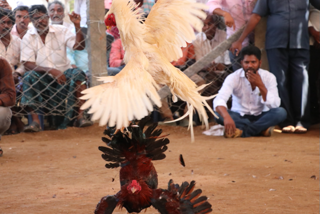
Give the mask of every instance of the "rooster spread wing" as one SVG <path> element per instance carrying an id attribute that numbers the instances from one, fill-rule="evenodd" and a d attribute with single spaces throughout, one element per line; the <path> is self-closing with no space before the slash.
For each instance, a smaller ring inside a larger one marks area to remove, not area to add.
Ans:
<path id="1" fill-rule="evenodd" d="M 195 181 L 193 181 L 189 184 L 188 182 L 183 182 L 181 186 L 174 184 L 172 180 L 170 180 L 168 186 L 168 190 L 164 190 L 158 189 L 154 190 L 153 197 L 151 201 L 153 207 L 157 209 L 161 214 L 206 214 L 212 212 L 212 206 L 207 200 L 207 196 L 200 196 L 203 190 L 199 189 L 194 191 L 195 185 Z"/>
<path id="2" fill-rule="evenodd" d="M 187 42 L 191 43 L 195 38 L 193 27 L 199 32 L 202 30 L 203 22 L 198 18 L 206 19 L 206 13 L 202 11 L 207 9 L 206 5 L 200 3 L 196 3 L 195 0 L 158 0 L 156 4 L 152 8 L 145 22 L 146 32 L 144 38 L 145 41 L 150 44 L 156 44 L 160 51 L 171 62 L 179 59 L 182 55 L 181 47 L 185 47 Z"/>
<path id="3" fill-rule="evenodd" d="M 143 55 L 140 57 L 138 53 L 136 56 L 132 57 L 122 71 L 115 76 L 101 77 L 97 79 L 106 83 L 104 84 L 84 90 L 81 99 L 87 100 L 84 105 L 80 106 L 82 110 L 91 107 L 88 113 L 93 114 L 92 121 L 100 119 L 100 125 L 108 124 L 111 127 L 116 124 L 118 129 L 122 127 L 127 127 L 129 124 L 129 120 L 138 119 L 138 120 L 148 115 L 149 111 L 153 111 L 153 105 L 150 100 L 151 99 L 157 106 L 161 106 L 160 98 L 157 92 L 157 85 L 151 75 L 144 68 Z"/>

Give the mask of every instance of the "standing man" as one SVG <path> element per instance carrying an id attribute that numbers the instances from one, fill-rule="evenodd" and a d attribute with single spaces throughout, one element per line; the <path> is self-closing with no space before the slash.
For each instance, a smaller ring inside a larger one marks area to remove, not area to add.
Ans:
<path id="1" fill-rule="evenodd" d="M 243 26 L 248 21 L 254 7 L 256 0 L 209 0 L 207 4 L 209 8 L 210 13 L 216 14 L 223 17 L 227 28 L 226 33 L 227 31 L 227 38 L 228 38 Z M 234 71 L 241 68 L 241 62 L 240 58 L 229 50 L 229 54 L 232 65 Z M 243 47 L 247 46 L 249 43 L 253 44 L 253 33 L 251 35 L 245 38 L 242 43 Z"/>
<path id="2" fill-rule="evenodd" d="M 309 37 L 308 30 L 309 8 L 309 0 L 282 1 L 276 0 L 258 0 L 246 27 L 238 40 L 232 44 L 231 51 L 240 50 L 243 42 L 247 35 L 253 30 L 260 20 L 261 16 L 268 16 L 267 24 L 266 41 L 265 46 L 269 63 L 270 70 L 276 77 L 278 84 L 279 93 L 281 100 L 281 106 L 285 108 L 287 112 L 287 118 L 284 122 L 280 124 L 283 133 L 306 133 L 310 123 L 309 97 L 308 92 L 309 88 L 308 73 L 307 69 L 309 64 Z M 310 0 L 313 6 L 320 10 L 320 0 Z"/>
<path id="3" fill-rule="evenodd" d="M 257 47 L 249 45 L 242 49 L 240 54 L 241 58 L 242 68 L 229 75 L 225 80 L 222 87 L 214 101 L 214 107 L 219 117 L 216 121 L 225 127 L 225 132 L 224 136 L 227 138 L 244 137 L 257 136 L 261 135 L 266 137 L 270 137 L 273 131 L 273 127 L 284 120 L 286 117 L 286 111 L 280 107 L 280 99 L 278 93 L 276 78 L 273 74 L 260 68 L 261 64 L 261 51 Z M 232 106 L 231 110 L 227 110 L 226 102 L 227 102 L 232 94 Z"/>
<path id="4" fill-rule="evenodd" d="M 19 6 L 14 9 L 15 22 L 16 22 L 11 31 L 11 35 L 14 35 L 22 39 L 23 37 L 26 33 L 31 27 L 29 27 L 30 20 L 28 12 L 29 8 L 26 6 Z"/>
<path id="5" fill-rule="evenodd" d="M 4 133 L 10 126 L 10 124 L 12 113 L 9 107 L 15 105 L 16 95 L 14 82 L 12 76 L 12 71 L 11 67 L 7 61 L 4 58 L 0 57 L 0 139 L 1 141 L 1 137 Z M 3 151 L 0 146 L 0 158 L 3 154 Z"/>
<path id="6" fill-rule="evenodd" d="M 57 121 L 55 122 L 59 129 L 65 129 L 72 118 L 77 117 L 73 126 L 82 127 L 92 125 L 91 121 L 86 120 L 81 109 L 77 111 L 78 115 L 75 115 L 74 106 L 80 107 L 84 102 L 79 99 L 82 90 L 86 89 L 86 78 L 84 72 L 76 68 L 72 68 L 71 64 L 66 55 L 66 46 L 75 50 L 83 50 L 85 45 L 83 36 L 80 30 L 80 23 L 81 19 L 79 15 L 75 13 L 69 14 L 70 19 L 74 24 L 77 34 L 75 35 L 64 26 L 56 25 L 49 25 L 49 18 L 47 10 L 44 5 L 33 5 L 29 11 L 30 18 L 34 26 L 23 38 L 21 48 L 21 60 L 28 72 L 25 74 L 23 82 L 23 94 L 21 104 L 29 107 L 29 111 L 32 116 L 33 122 L 26 127 L 24 131 L 33 132 L 41 131 L 39 119 L 36 110 L 40 107 L 51 112 L 65 112 L 63 121 Z"/>

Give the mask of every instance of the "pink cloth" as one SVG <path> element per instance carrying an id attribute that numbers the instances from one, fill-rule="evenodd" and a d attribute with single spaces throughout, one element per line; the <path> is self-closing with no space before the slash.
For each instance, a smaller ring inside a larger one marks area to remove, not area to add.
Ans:
<path id="1" fill-rule="evenodd" d="M 110 63 L 110 67 L 117 67 L 121 66 L 121 61 L 123 60 L 125 51 L 123 49 L 121 39 L 117 39 L 112 43 L 112 47 L 111 48 L 109 61 Z"/>
<path id="2" fill-rule="evenodd" d="M 112 2 L 112 0 L 104 0 L 105 9 L 110 9 Z"/>
<path id="3" fill-rule="evenodd" d="M 244 25 L 248 20 L 249 19 L 255 4 L 255 0 L 209 0 L 207 4 L 209 7 L 209 12 L 212 13 L 215 9 L 219 8 L 229 13 L 233 18 L 235 22 L 235 30 L 233 30 L 233 27 L 227 27 L 227 38 L 228 38 Z M 243 46 L 245 46 L 249 43 L 248 38 L 246 38 L 243 43 Z"/>

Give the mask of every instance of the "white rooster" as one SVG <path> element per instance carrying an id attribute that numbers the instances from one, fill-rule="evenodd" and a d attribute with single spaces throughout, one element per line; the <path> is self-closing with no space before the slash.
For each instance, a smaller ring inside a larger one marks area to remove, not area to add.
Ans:
<path id="1" fill-rule="evenodd" d="M 101 77 L 97 79 L 104 82 L 104 84 L 87 89 L 83 91 L 82 99 L 87 100 L 81 109 L 86 109 L 92 106 L 88 113 L 93 114 L 92 120 L 96 120 L 100 119 L 100 125 L 104 125 L 108 123 L 109 127 L 116 125 L 118 129 L 129 126 L 129 121 L 136 119 L 141 119 L 149 114 L 153 109 L 153 103 L 161 107 L 160 97 L 157 92 L 159 85 L 166 85 L 170 88 L 174 102 L 179 98 L 187 103 L 188 111 L 181 119 L 189 115 L 189 127 L 191 130 L 192 141 L 194 140 L 192 122 L 192 115 L 195 108 L 199 112 L 200 118 L 208 128 L 208 118 L 204 106 L 205 106 L 214 114 L 206 102 L 207 99 L 211 99 L 213 97 L 203 97 L 198 92 L 207 85 L 203 85 L 199 87 L 182 72 L 173 66 L 170 62 L 179 59 L 182 55 L 181 47 L 185 47 L 187 42 L 192 42 L 195 38 L 195 36 L 193 28 L 200 32 L 203 25 L 202 19 L 206 19 L 206 14 L 203 10 L 207 9 L 206 5 L 197 3 L 193 0 L 158 0 L 150 12 L 147 19 L 144 20 L 142 11 L 133 1 L 123 0 L 113 0 L 112 5 L 109 11 L 106 15 L 105 22 L 107 26 L 117 26 L 125 52 L 124 61 L 126 65 L 116 76 Z"/>

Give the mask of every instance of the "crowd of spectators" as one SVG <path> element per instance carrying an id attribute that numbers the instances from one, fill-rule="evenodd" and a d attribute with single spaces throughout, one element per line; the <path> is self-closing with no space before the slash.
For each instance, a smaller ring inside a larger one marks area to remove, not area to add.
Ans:
<path id="1" fill-rule="evenodd" d="M 255 0 L 209 0 L 207 3 L 209 7 L 207 17 L 204 21 L 203 32 L 195 32 L 196 38 L 193 42 L 182 48 L 183 57 L 171 64 L 183 71 L 210 52 L 218 45 L 238 30 L 245 24 L 248 23 L 241 37 L 232 45 L 231 49 L 215 59 L 191 78 L 195 82 L 199 85 L 212 82 L 220 87 L 223 83 L 223 79 L 229 74 L 238 71 L 245 69 L 241 61 L 245 58 L 239 54 L 241 49 L 255 44 L 253 31 L 261 16 L 268 16 L 268 23 L 266 37 L 266 47 L 270 70 L 275 77 L 281 105 L 288 115 L 284 121 L 279 124 L 283 132 L 296 133 L 305 133 L 311 123 L 319 122 L 319 86 L 320 29 L 319 0 L 310 0 L 312 6 L 301 0 L 293 8 L 283 4 L 279 5 L 279 1 Z M 0 111 L 8 111 L 8 106 L 12 106 L 13 113 L 23 111 L 30 115 L 27 126 L 21 121 L 21 117 L 13 116 L 7 134 L 13 134 L 25 131 L 37 132 L 43 130 L 40 114 L 47 112 L 61 111 L 65 112 L 65 117 L 51 117 L 51 127 L 62 129 L 70 125 L 84 127 L 92 124 L 85 116 L 83 111 L 73 107 L 81 105 L 82 101 L 78 99 L 82 90 L 89 86 L 86 83 L 90 77 L 85 39 L 87 35 L 87 0 L 74 0 L 74 12 L 68 15 L 71 23 L 65 21 L 65 6 L 59 1 L 49 1 L 48 6 L 42 5 L 19 5 L 13 10 L 5 0 L 0 3 L 0 45 L 1 63 L 3 68 L 10 67 L 14 84 L 15 95 L 3 95 L 7 90 L 0 87 Z M 106 30 L 107 44 L 106 50 L 107 54 L 108 75 L 115 75 L 120 72 L 125 65 L 123 60 L 125 52 L 122 46 L 119 32 L 116 27 Z M 163 120 L 171 120 L 175 118 L 174 111 L 168 104 L 166 99 L 162 99 L 163 106 L 160 110 Z M 152 0 L 134 0 L 145 13 L 146 18 L 156 1 Z M 202 94 L 210 95 L 217 93 L 216 89 L 208 87 Z M 106 13 L 110 7 L 113 0 L 105 0 Z M 9 76 L 0 70 L 1 82 Z M 0 137 L 5 127 L 0 120 Z M 12 101 L 16 97 L 22 98 L 16 101 L 19 105 L 14 106 Z M 282 14 L 286 14 L 286 19 L 276 18 Z M 45 103 L 41 109 L 37 108 L 38 103 Z M 216 110 L 212 100 L 207 102 Z M 232 129 L 243 128 L 235 124 Z M 60 105 L 64 100 L 67 105 Z M 181 115 L 186 110 L 182 107 Z M 75 115 L 76 120 L 70 120 Z M 228 134 L 234 137 L 234 132 Z M 11 87 L 12 83 L 4 86 Z M 310 17 L 309 24 L 306 17 Z"/>

